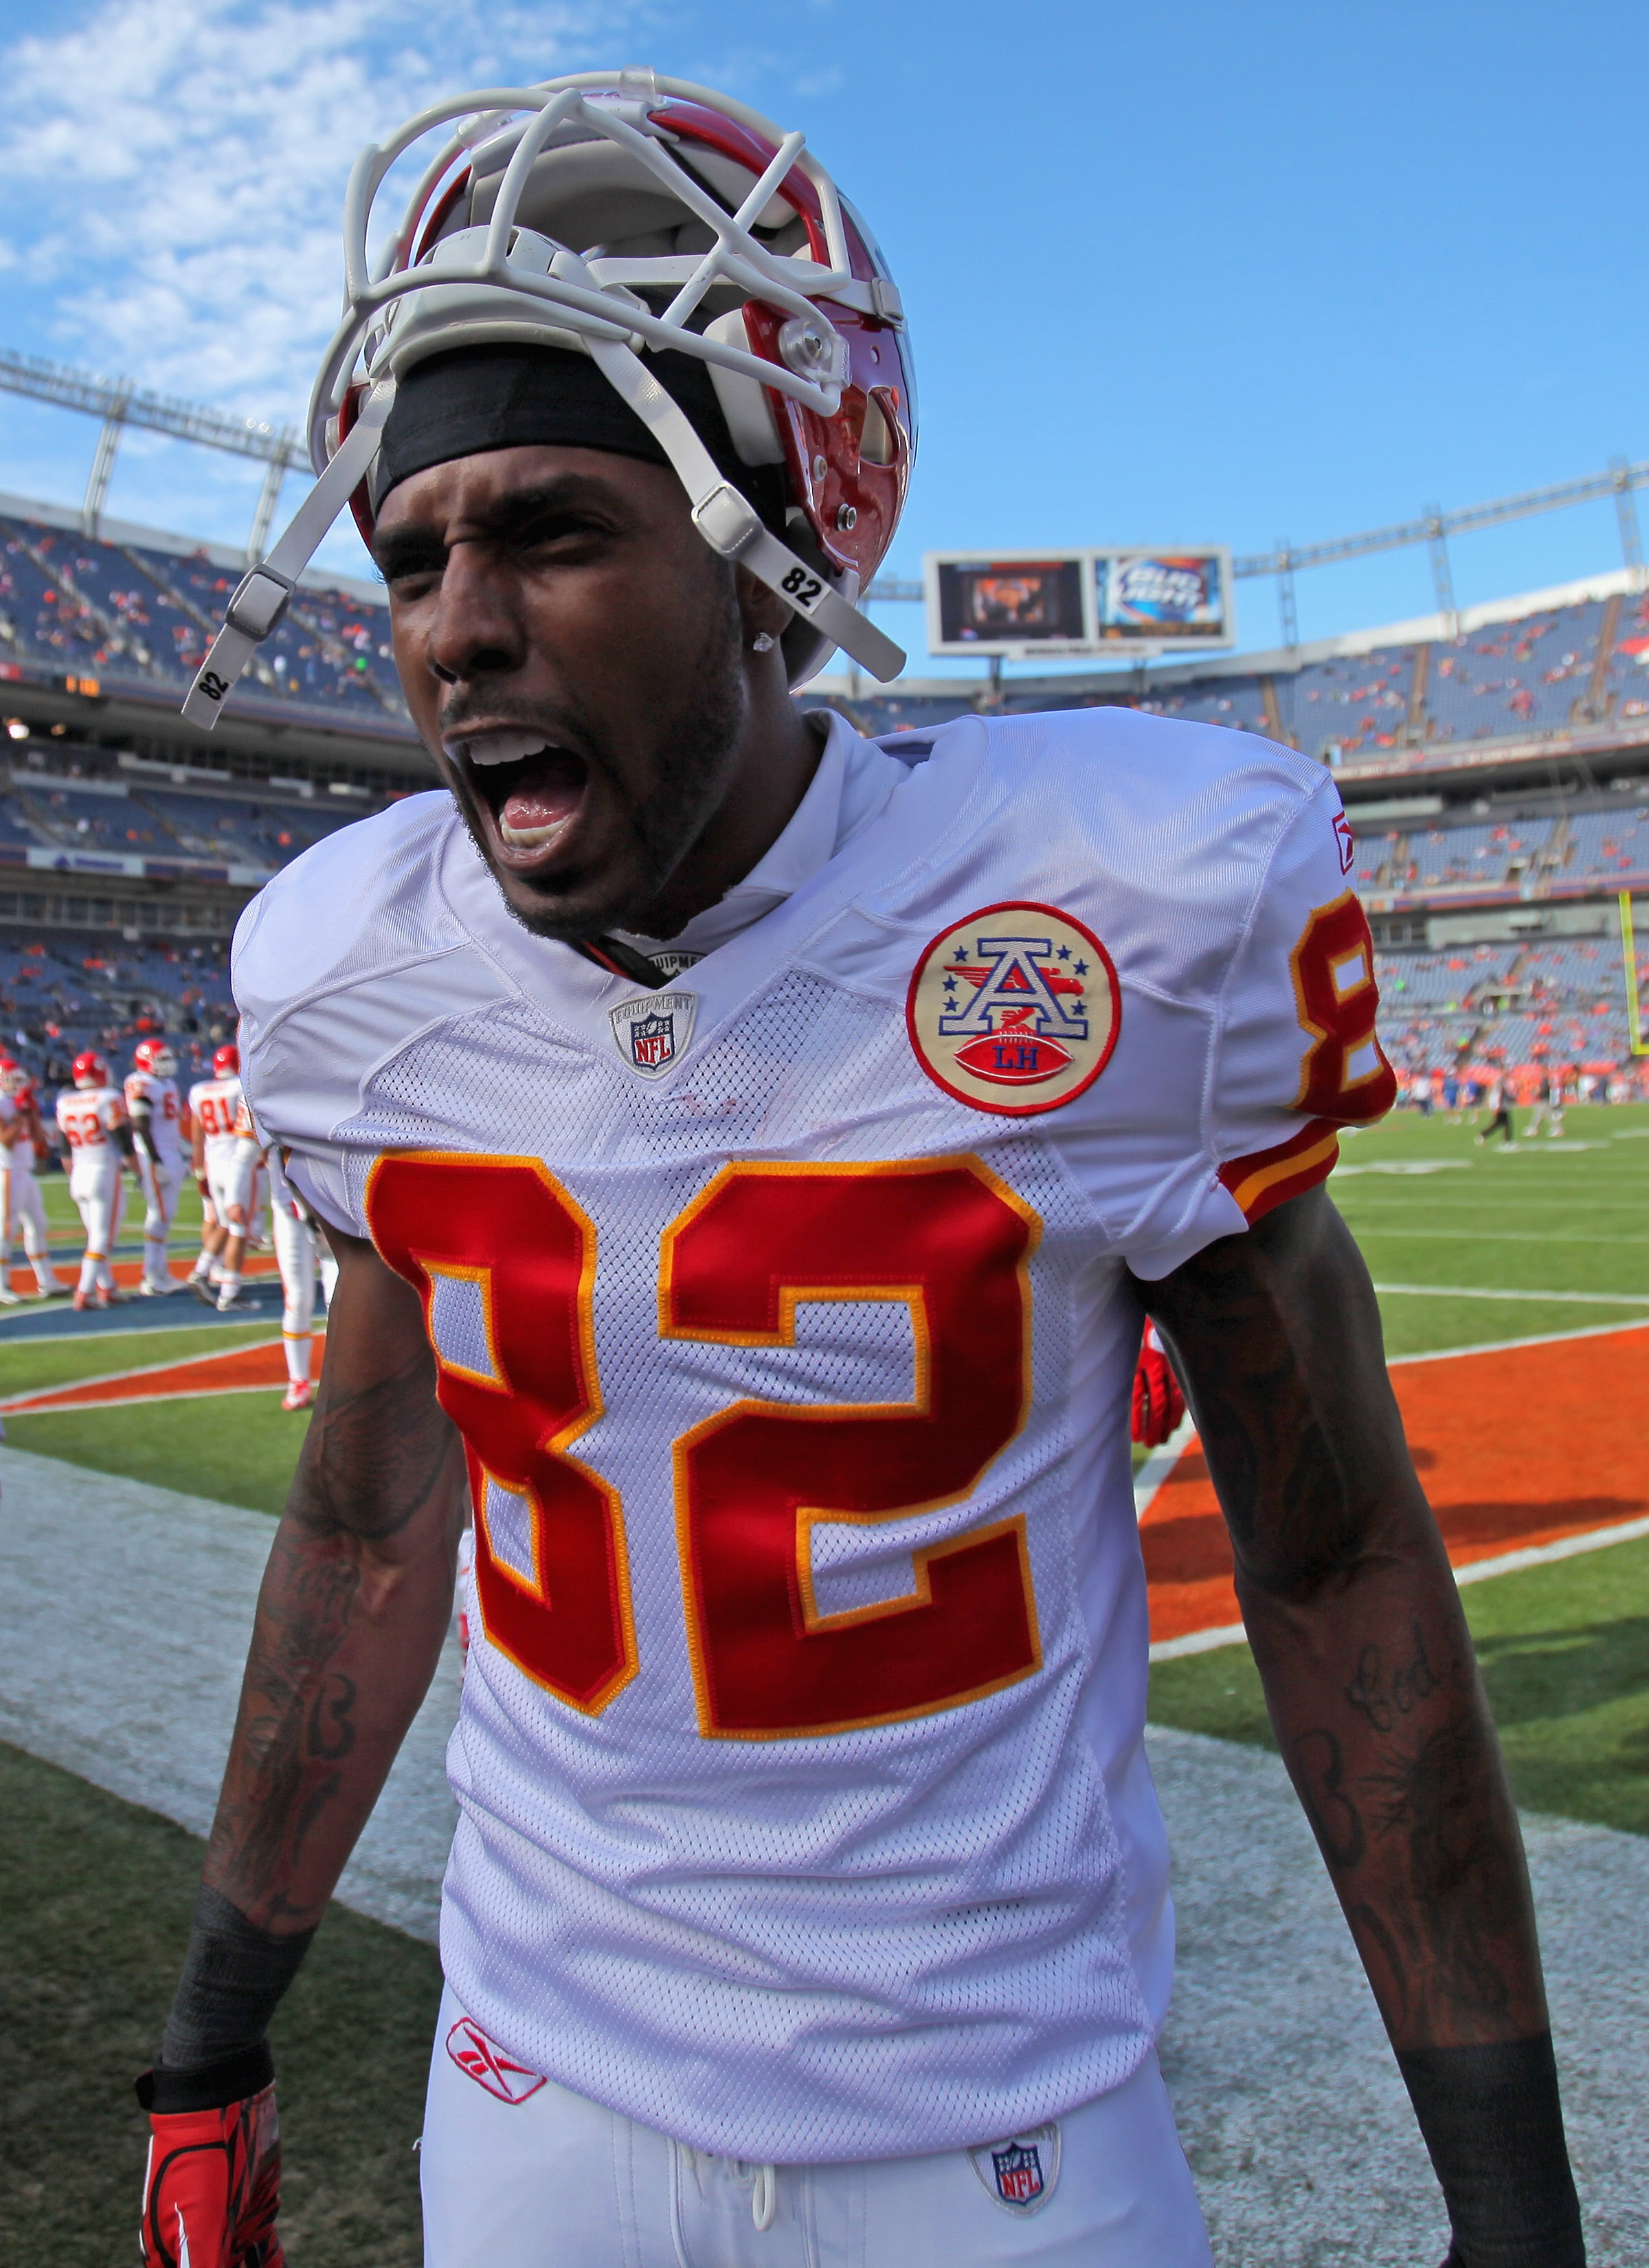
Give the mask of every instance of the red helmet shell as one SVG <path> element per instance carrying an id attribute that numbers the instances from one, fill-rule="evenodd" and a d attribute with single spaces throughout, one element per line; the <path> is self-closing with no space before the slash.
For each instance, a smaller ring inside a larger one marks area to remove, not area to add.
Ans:
<path id="1" fill-rule="evenodd" d="M 88 1050 L 75 1057 L 71 1068 L 71 1077 L 75 1085 L 107 1086 L 109 1083 L 109 1072 L 107 1060 L 95 1051 Z"/>
<path id="2" fill-rule="evenodd" d="M 238 1047 L 232 1043 L 218 1047 L 215 1051 L 212 1060 L 213 1075 L 216 1079 L 239 1076 L 240 1060 Z"/>

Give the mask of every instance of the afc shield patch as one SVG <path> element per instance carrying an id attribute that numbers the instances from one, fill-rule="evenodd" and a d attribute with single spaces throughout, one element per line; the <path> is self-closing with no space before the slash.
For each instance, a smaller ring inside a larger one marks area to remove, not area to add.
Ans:
<path id="1" fill-rule="evenodd" d="M 459 2068 L 499 2100 L 513 2106 L 524 2102 L 546 2085 L 546 2078 L 515 2061 L 485 2035 L 471 2019 L 464 2016 L 453 2025 L 445 2041 L 447 2053 Z"/>
<path id="2" fill-rule="evenodd" d="M 657 1078 L 670 1069 L 685 1052 L 690 1042 L 696 1012 L 697 996 L 692 992 L 673 991 L 649 995 L 624 1002 L 609 1011 L 609 1018 L 617 1049 L 629 1068 L 645 1078 Z"/>
<path id="3" fill-rule="evenodd" d="M 1114 1050 L 1120 1027 L 1121 992 L 1111 956 L 1092 932 L 1066 914 L 1036 902 L 1008 902 L 974 911 L 931 941 L 916 966 L 907 998 L 907 1024 L 912 1047 L 924 1070 L 946 1094 L 975 1108 L 1007 1116 L 1027 1116 L 1056 1108 L 1073 1100 L 1097 1079 Z"/>
<path id="4" fill-rule="evenodd" d="M 1348 820 L 1343 809 L 1336 813 L 1333 821 L 1342 873 L 1350 873 L 1355 862 L 1355 840 Z"/>
<path id="5" fill-rule="evenodd" d="M 1057 2183 L 1060 2157 L 1060 2132 L 1056 2122 L 1049 2122 L 1031 2132 L 972 2149 L 967 2154 L 982 2184 L 998 2204 L 1017 2216 L 1028 2216 L 1045 2205 Z"/>

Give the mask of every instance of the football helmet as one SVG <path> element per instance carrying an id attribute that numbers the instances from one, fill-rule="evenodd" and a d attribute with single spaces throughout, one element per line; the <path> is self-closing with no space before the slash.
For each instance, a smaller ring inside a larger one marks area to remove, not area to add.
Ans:
<path id="1" fill-rule="evenodd" d="M 239 1076 L 240 1072 L 240 1061 L 238 1046 L 232 1043 L 227 1043 L 218 1047 L 214 1053 L 212 1060 L 212 1074 L 215 1080 Z"/>
<path id="2" fill-rule="evenodd" d="M 426 109 L 357 159 L 345 196 L 345 314 L 324 358 L 310 404 L 307 438 L 318 482 L 271 553 L 243 578 L 182 711 L 208 730 L 256 645 L 279 624 L 298 578 L 347 500 L 370 541 L 368 480 L 399 379 L 420 359 L 467 346 L 519 341 L 585 352 L 659 445 L 688 493 L 696 527 L 714 551 L 740 563 L 790 604 L 795 616 L 782 642 L 791 686 L 813 674 L 834 645 L 884 682 L 899 674 L 905 655 L 856 608 L 858 597 L 889 547 L 908 488 L 917 435 L 912 366 L 900 295 L 872 234 L 795 131 L 788 133 L 733 99 L 687 82 L 635 70 L 575 74 L 526 87 L 471 91 Z M 685 351 L 706 364 L 737 454 L 744 465 L 783 468 L 788 500 L 783 541 L 720 471 L 690 420 L 639 357 L 644 349 Z M 376 259 L 370 253 L 378 195 L 391 168 L 434 139 L 409 205 Z"/>
<path id="3" fill-rule="evenodd" d="M 76 1087 L 107 1086 L 110 1083 L 108 1064 L 104 1057 L 94 1050 L 87 1050 L 77 1056 L 71 1064 L 71 1078 Z"/>
<path id="4" fill-rule="evenodd" d="M 134 1053 L 135 1068 L 139 1071 L 164 1078 L 174 1077 L 177 1070 L 176 1057 L 168 1042 L 161 1038 L 150 1038 L 138 1042 Z"/>
<path id="5" fill-rule="evenodd" d="M 26 1093 L 31 1084 L 30 1075 L 27 1069 L 8 1057 L 0 1066 L 0 1093 L 14 1100 Z"/>

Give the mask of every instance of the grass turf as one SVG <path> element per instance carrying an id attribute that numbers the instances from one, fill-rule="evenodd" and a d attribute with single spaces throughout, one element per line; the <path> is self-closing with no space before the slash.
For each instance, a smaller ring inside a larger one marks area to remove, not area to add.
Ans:
<path id="1" fill-rule="evenodd" d="M 152 2058 L 182 1953 L 203 1846 L 173 1824 L 0 1744 L 0 1909 L 6 1916 L 0 1976 L 0 2128 L 7 2140 L 0 2181 L 0 2259 L 54 2268 L 105 2268 L 136 2257 L 136 2220 L 148 2126 L 131 2094 L 131 2080 Z M 421 2128 L 423 2080 L 441 1983 L 434 1950 L 342 1908 L 333 1907 L 271 2032 L 281 2080 L 285 2205 L 281 2226 L 295 2268 L 413 2268 L 421 2257 L 415 2140 Z"/>
<path id="2" fill-rule="evenodd" d="M 269 1341 L 277 1335 L 279 1316 L 248 1327 L 202 1322 L 191 1329 L 100 1333 L 15 1343 L 0 1342 L 0 1398 L 172 1362 L 193 1361 L 238 1346 Z M 202 1312 L 193 1301 L 183 1301 L 184 1311 L 201 1316 Z"/>
<path id="3" fill-rule="evenodd" d="M 285 1501 L 311 1414 L 283 1411 L 278 1388 L 209 1399 L 6 1417 L 6 1435 L 10 1447 L 274 1515 L 280 1513 Z"/>
<path id="4" fill-rule="evenodd" d="M 1461 1593 L 1518 1801 L 1526 1807 L 1649 1836 L 1649 1541 L 1639 1541 L 1467 1586 Z M 1235 1645 L 1152 1665 L 1149 1710 L 1152 1721 L 1257 1745 L 1275 1747 L 1255 1668 L 1246 1645 Z"/>

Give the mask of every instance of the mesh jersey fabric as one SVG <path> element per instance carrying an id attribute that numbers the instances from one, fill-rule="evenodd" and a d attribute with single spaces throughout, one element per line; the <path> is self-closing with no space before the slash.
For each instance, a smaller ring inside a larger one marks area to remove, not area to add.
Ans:
<path id="1" fill-rule="evenodd" d="M 477 1618 L 449 1769 L 460 1815 L 443 1896 L 442 1962 L 465 2009 L 521 2063 L 696 2147 L 757 2161 L 800 2161 L 929 2152 L 1027 2128 L 1121 2082 L 1146 2055 L 1167 2005 L 1173 1959 L 1166 1839 L 1143 1750 L 1148 1623 L 1130 1479 L 1128 1398 L 1141 1320 L 1128 1272 L 1154 1278 L 1247 1220 L 1220 1168 L 1294 1144 L 1309 1048 L 1289 957 L 1312 913 L 1343 894 L 1330 778 L 1291 752 L 1210 728 L 1112 711 L 956 724 L 891 754 L 909 765 L 875 816 L 783 901 L 678 979 L 699 998 L 691 1042 L 661 1078 L 643 1079 L 615 1046 L 607 1011 L 637 990 L 513 924 L 445 794 L 414 799 L 318 844 L 266 888 L 238 930 L 233 968 L 247 1092 L 261 1139 L 289 1147 L 288 1172 L 320 1212 L 364 1235 L 377 1161 L 409 1152 L 540 1161 L 593 1232 L 590 1342 L 600 1404 L 573 1452 L 622 1507 L 635 1673 L 596 1711 L 576 1709 L 527 1675 Z M 724 1171 L 923 1167 L 959 1159 L 1029 1215 L 1029 1402 L 1020 1426 L 961 1499 L 868 1522 L 815 1515 L 800 1548 L 821 1617 L 911 1600 L 916 1553 L 1021 1521 L 1037 1661 L 988 1692 L 895 1720 L 769 1740 L 702 1732 L 672 1468 L 684 1438 L 733 1409 L 913 1408 L 931 1349 L 920 1299 L 799 1296 L 788 1345 L 661 1335 L 664 1242 Z M 938 1086 L 918 1063 L 904 1019 L 909 979 L 930 942 L 975 910 L 1028 900 L 1102 938 L 1121 987 L 1115 1050 L 1093 1082 L 1062 1107 L 1021 1119 L 975 1108 Z M 433 1283 L 429 1324 L 443 1366 L 499 1388 L 485 1302 L 501 1253 Z M 477 1545 L 523 1587 L 534 1579 L 534 1509 L 519 1492 L 484 1483 Z"/>

